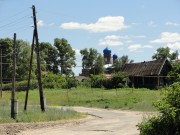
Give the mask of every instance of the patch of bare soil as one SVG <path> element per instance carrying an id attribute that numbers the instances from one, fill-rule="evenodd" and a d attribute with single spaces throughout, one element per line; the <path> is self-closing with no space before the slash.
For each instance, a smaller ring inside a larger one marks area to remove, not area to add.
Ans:
<path id="1" fill-rule="evenodd" d="M 15 135 L 23 131 L 29 130 L 34 129 L 32 130 L 44 128 L 48 128 L 52 127 L 51 128 L 59 126 L 63 127 L 64 126 L 71 126 L 78 125 L 84 123 L 89 119 L 90 119 L 90 116 L 88 116 L 88 117 L 84 119 L 74 120 L 68 120 L 56 121 L 46 122 L 30 123 L 14 123 L 0 124 L 0 135 Z"/>

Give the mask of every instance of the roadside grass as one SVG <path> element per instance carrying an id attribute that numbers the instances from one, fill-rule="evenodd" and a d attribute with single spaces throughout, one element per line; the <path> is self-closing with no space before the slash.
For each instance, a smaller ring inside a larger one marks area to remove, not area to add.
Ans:
<path id="1" fill-rule="evenodd" d="M 18 101 L 18 112 L 17 119 L 15 120 L 11 118 L 11 104 L 10 97 L 11 93 L 9 92 L 3 92 L 3 96 L 4 97 L 0 98 L 0 123 L 5 123 L 24 122 L 38 122 L 53 121 L 62 120 L 77 119 L 85 117 L 87 115 L 84 113 L 80 113 L 73 110 L 60 108 L 48 107 L 47 107 L 45 112 L 42 112 L 38 103 L 38 90 L 34 90 L 30 95 L 30 99 L 29 100 L 31 101 L 29 107 L 28 105 L 27 111 L 23 111 L 24 103 L 25 92 L 17 92 L 16 94 Z M 36 97 L 31 97 L 31 96 L 35 96 Z"/>
<path id="2" fill-rule="evenodd" d="M 44 89 L 44 94 L 46 98 L 46 102 L 47 106 L 76 106 L 93 107 L 111 109 L 122 109 L 126 110 L 147 111 L 158 111 L 152 105 L 154 101 L 156 101 L 161 98 L 162 91 L 158 90 L 138 89 L 127 88 L 119 89 L 106 90 L 102 89 L 89 88 L 77 87 L 79 88 L 65 89 Z M 48 108 L 45 113 L 41 112 L 40 107 L 38 107 L 39 103 L 39 92 L 36 88 L 35 90 L 29 90 L 29 97 L 28 101 L 27 112 L 24 112 L 23 109 L 25 97 L 25 92 L 16 92 L 16 97 L 18 101 L 19 106 L 18 121 L 26 122 L 58 120 L 63 119 L 71 119 L 78 118 L 82 117 L 82 114 L 76 112 L 71 110 L 67 110 Z M 7 122 L 15 122 L 10 118 L 10 104 L 11 92 L 3 92 L 3 96 L 0 100 L 0 123 Z"/>

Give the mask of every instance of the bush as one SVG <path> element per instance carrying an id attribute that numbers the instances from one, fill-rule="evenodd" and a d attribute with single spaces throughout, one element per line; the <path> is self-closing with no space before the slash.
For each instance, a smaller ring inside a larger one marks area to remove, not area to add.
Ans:
<path id="1" fill-rule="evenodd" d="M 69 77 L 67 78 L 66 79 L 66 84 L 61 87 L 64 88 L 68 88 L 77 87 L 79 85 L 79 81 L 75 78 L 73 77 Z"/>
<path id="2" fill-rule="evenodd" d="M 83 79 L 81 83 L 80 81 L 80 85 L 84 87 L 91 87 L 91 78 L 88 77 L 88 78 Z"/>
<path id="3" fill-rule="evenodd" d="M 155 108 L 156 106 L 160 112 L 160 115 L 156 116 L 153 117 L 148 120 L 143 122 L 139 124 L 138 125 L 140 132 L 141 135 L 180 135 L 180 82 L 176 83 L 175 83 L 172 85 L 166 90 L 165 91 L 165 96 L 159 101 L 154 104 Z"/>
<path id="4" fill-rule="evenodd" d="M 92 75 L 90 76 L 91 80 L 91 87 L 94 88 L 101 88 L 103 86 L 104 76 L 103 74 L 99 75 Z"/>
<path id="5" fill-rule="evenodd" d="M 20 81 L 16 83 L 16 91 L 25 91 L 27 88 L 27 81 Z M 30 85 L 30 89 L 34 89 L 38 87 L 38 81 L 36 80 L 31 80 Z M 12 90 L 12 83 L 6 83 L 8 84 L 3 84 L 2 86 L 2 90 Z"/>
<path id="6" fill-rule="evenodd" d="M 104 87 L 108 89 L 119 88 L 124 88 L 126 85 L 127 79 L 128 81 L 127 73 L 123 72 L 117 72 L 116 74 L 115 72 L 112 76 L 112 78 L 108 79 L 104 79 L 103 83 Z"/>
<path id="7" fill-rule="evenodd" d="M 64 87 L 65 89 L 66 85 L 66 78 L 64 77 L 60 74 L 54 74 L 50 72 L 47 73 L 42 76 L 42 81 L 44 89 L 45 88 L 51 88 L 49 89 L 58 88 L 63 88 Z"/>

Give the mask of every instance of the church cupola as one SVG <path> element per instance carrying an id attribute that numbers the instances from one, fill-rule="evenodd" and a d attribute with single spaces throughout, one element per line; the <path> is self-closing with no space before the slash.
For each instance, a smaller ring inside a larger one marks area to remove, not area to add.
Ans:
<path id="1" fill-rule="evenodd" d="M 103 50 L 104 56 L 105 65 L 106 64 L 111 64 L 111 50 L 107 47 Z"/>
<path id="2" fill-rule="evenodd" d="M 118 57 L 118 55 L 117 54 L 113 54 L 113 64 L 114 62 Z"/>

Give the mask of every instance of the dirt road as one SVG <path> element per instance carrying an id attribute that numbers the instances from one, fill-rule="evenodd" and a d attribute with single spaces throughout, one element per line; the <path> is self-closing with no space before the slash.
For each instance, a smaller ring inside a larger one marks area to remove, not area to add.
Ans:
<path id="1" fill-rule="evenodd" d="M 139 133 L 136 126 L 138 122 L 142 121 L 142 118 L 144 114 L 140 112 L 129 111 L 113 110 L 100 109 L 92 108 L 76 107 L 72 107 L 72 109 L 81 112 L 86 112 L 88 113 L 90 117 L 84 122 L 77 124 L 59 125 L 42 128 L 41 126 L 41 128 L 26 130 L 22 132 L 18 133 L 18 135 L 138 135 Z"/>

